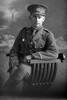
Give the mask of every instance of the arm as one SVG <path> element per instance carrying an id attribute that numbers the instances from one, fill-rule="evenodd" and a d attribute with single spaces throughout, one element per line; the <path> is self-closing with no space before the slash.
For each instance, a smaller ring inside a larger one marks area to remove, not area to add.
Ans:
<path id="1" fill-rule="evenodd" d="M 40 51 L 42 52 L 40 52 L 41 58 L 47 57 L 45 58 L 57 58 L 58 56 L 59 51 L 57 46 L 56 43 L 53 33 L 49 32 L 51 33 L 47 34 L 46 43 L 44 48 L 46 48 L 46 51 L 44 52 Z"/>
<path id="2" fill-rule="evenodd" d="M 59 51 L 54 37 L 54 34 L 50 32 L 47 36 L 46 41 L 46 51 L 50 52 L 54 54 L 58 54 Z"/>
<path id="3" fill-rule="evenodd" d="M 19 64 L 18 53 L 19 49 L 19 45 L 21 41 L 22 35 L 25 29 L 26 28 L 22 29 L 17 37 L 11 50 L 10 49 L 9 62 L 9 66 L 10 68 L 8 69 L 15 67 L 13 66 L 18 66 Z"/>
<path id="4" fill-rule="evenodd" d="M 46 59 L 57 58 L 58 56 L 58 48 L 56 44 L 55 39 L 53 33 L 50 32 L 50 33 L 45 34 L 47 35 L 46 40 L 45 47 L 44 45 L 44 50 L 39 52 L 34 53 L 34 56 L 39 58 L 40 59 Z"/>

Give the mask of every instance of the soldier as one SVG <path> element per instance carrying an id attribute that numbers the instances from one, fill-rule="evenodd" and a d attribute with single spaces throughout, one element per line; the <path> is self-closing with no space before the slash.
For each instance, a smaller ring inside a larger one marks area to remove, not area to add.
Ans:
<path id="1" fill-rule="evenodd" d="M 31 72 L 31 68 L 29 64 L 28 65 L 28 60 L 33 59 L 47 59 L 45 60 L 52 59 L 56 59 L 58 56 L 58 49 L 56 45 L 55 39 L 53 33 L 44 28 L 43 23 L 45 22 L 46 12 L 47 8 L 45 6 L 36 4 L 32 4 L 34 5 L 27 6 L 29 7 L 27 8 L 30 13 L 30 16 L 29 17 L 32 23 L 32 26 L 30 27 L 24 27 L 20 32 L 16 39 L 14 44 L 10 52 L 10 56 L 9 59 L 11 68 L 10 66 L 9 70 L 11 73 L 11 75 L 8 81 L 10 81 L 7 83 L 11 84 L 10 87 L 13 88 L 11 87 L 16 88 L 14 87 L 18 86 L 20 85 L 17 85 L 21 83 L 18 83 L 22 81 L 24 77 L 28 77 L 29 76 Z"/>

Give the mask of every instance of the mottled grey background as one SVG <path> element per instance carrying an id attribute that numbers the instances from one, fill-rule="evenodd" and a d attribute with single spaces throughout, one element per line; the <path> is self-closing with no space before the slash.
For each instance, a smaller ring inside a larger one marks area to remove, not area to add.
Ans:
<path id="1" fill-rule="evenodd" d="M 64 36 L 65 36 L 66 32 L 67 20 L 66 22 L 67 18 L 66 20 L 67 6 L 67 4 L 66 6 L 67 1 L 65 0 L 13 0 L 16 2 L 11 3 L 9 7 L 10 8 L 5 7 L 7 10 L 8 8 L 11 14 L 11 11 L 17 12 L 19 14 L 15 14 L 17 15 L 10 18 L 9 17 L 9 16 L 6 18 L 1 17 L 4 15 L 4 11 L 5 11 L 7 15 L 7 11 L 6 10 L 2 11 L 1 9 L 0 14 L 0 27 L 2 28 L 3 25 L 8 26 L 10 27 L 8 29 L 6 26 L 6 30 L 4 30 L 0 29 L 0 31 L 8 31 L 8 30 L 13 34 L 17 35 L 17 34 L 21 28 L 27 25 L 29 26 L 30 23 L 27 16 L 29 15 L 29 14 L 26 9 L 29 4 L 36 3 L 43 4 L 47 5 L 48 9 L 47 17 L 46 22 L 46 27 L 50 28 L 48 29 L 55 33 L 55 37 L 56 35 L 57 37 L 61 35 Z M 1 0 L 1 1 L 5 1 L 5 0 Z M 10 2 L 12 0 L 9 0 Z M 3 5 L 6 6 L 6 5 L 7 4 Z M 8 1 L 8 0 L 6 0 L 7 1 Z"/>
<path id="2" fill-rule="evenodd" d="M 28 13 L 26 9 L 29 4 L 36 3 L 43 4 L 47 5 L 48 9 L 47 17 L 46 20 L 45 27 L 52 31 L 55 35 L 56 38 L 60 37 L 60 36 L 64 38 L 64 41 L 67 41 L 67 0 L 15 0 L 13 1 L 15 2 L 11 2 L 14 0 L 11 1 L 12 0 L 0 0 L 0 35 L 2 34 L 9 33 L 7 34 L 12 34 L 16 36 L 17 36 L 18 32 L 19 34 L 20 29 L 24 27 L 25 26 L 29 26 L 30 24 L 30 22 L 28 18 L 29 13 Z M 56 77 L 55 82 L 54 82 L 52 87 L 46 92 L 48 98 L 50 94 L 52 98 L 54 95 L 55 99 L 57 97 L 65 97 L 66 89 L 66 85 L 67 81 L 66 79 L 67 67 L 66 69 L 67 65 L 67 59 L 64 62 L 59 64 Z M 2 50 L 7 48 L 4 47 L 3 48 L 0 53 L 0 88 L 4 83 L 5 85 L 6 80 L 8 79 L 9 75 L 7 72 L 8 66 L 9 68 L 8 63 L 8 58 L 6 57 L 6 53 L 2 51 Z M 7 14 L 7 10 L 10 14 L 13 14 L 10 18 L 9 13 L 8 16 L 6 16 Z M 66 55 L 67 58 L 67 56 L 67 50 L 63 50 L 63 51 Z M 7 3 L 4 1 L 6 1 L 10 1 Z M 13 11 L 13 13 L 10 12 Z M 6 15 L 5 13 L 6 11 Z"/>

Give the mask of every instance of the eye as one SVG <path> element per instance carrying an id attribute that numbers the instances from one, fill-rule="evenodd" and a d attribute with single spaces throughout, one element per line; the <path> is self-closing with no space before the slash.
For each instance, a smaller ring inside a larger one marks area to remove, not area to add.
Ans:
<path id="1" fill-rule="evenodd" d="M 35 14 L 33 17 L 36 18 Z"/>
<path id="2" fill-rule="evenodd" d="M 32 20 L 36 19 L 36 16 L 34 15 L 32 16 L 31 17 Z"/>

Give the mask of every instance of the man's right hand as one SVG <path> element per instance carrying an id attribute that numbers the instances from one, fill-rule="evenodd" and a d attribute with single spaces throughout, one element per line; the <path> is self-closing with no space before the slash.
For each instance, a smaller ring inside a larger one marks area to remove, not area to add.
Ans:
<path id="1" fill-rule="evenodd" d="M 17 57 L 15 55 L 14 57 L 10 57 L 9 59 L 9 63 L 13 66 L 12 67 L 20 65 L 19 64 L 19 62 Z"/>

